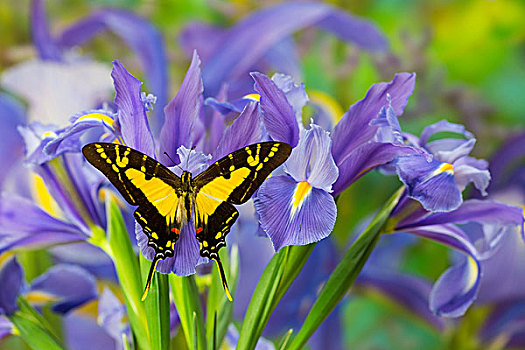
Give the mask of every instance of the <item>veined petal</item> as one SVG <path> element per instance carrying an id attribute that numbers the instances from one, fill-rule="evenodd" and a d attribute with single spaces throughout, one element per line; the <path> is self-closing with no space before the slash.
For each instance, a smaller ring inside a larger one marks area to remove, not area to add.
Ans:
<path id="1" fill-rule="evenodd" d="M 116 59 L 113 63 L 113 69 L 111 75 L 114 81 L 115 91 L 115 103 L 118 108 L 118 121 L 123 139 L 126 144 L 131 147 L 154 158 L 155 158 L 155 150 L 153 138 L 150 130 L 145 107 L 141 97 L 141 87 L 142 83 L 128 72 L 122 64 Z"/>
<path id="2" fill-rule="evenodd" d="M 454 172 L 452 164 L 446 163 L 442 163 L 434 159 L 430 163 L 423 155 L 401 156 L 396 161 L 396 166 L 399 178 L 407 187 L 408 195 L 422 203 L 424 208 L 430 211 L 450 211 L 458 208 L 462 201 L 462 197 L 454 178 Z"/>
<path id="3" fill-rule="evenodd" d="M 77 266 L 69 265 L 55 265 L 43 274 L 35 279 L 32 283 L 29 291 L 27 297 L 30 301 L 34 296 L 43 301 L 47 300 L 53 303 L 52 311 L 63 314 L 95 298 L 97 294 L 96 280 L 89 272 Z"/>
<path id="4" fill-rule="evenodd" d="M 251 74 L 255 82 L 255 90 L 260 93 L 261 107 L 263 114 L 263 121 L 267 131 L 274 141 L 286 142 L 293 147 L 297 145 L 299 134 L 299 129 L 293 108 L 289 103 L 283 91 L 282 92 L 272 80 L 262 73 L 255 72 Z"/>
<path id="5" fill-rule="evenodd" d="M 202 93 L 203 89 L 200 67 L 200 60 L 195 50 L 192 60 L 185 77 L 177 94 L 164 109 L 165 115 L 165 122 L 161 130 L 160 137 L 159 152 L 163 164 L 170 166 L 175 165 L 162 153 L 167 152 L 177 164 L 178 159 L 176 153 L 178 148 L 182 145 L 191 148 L 194 144 L 193 134 L 195 126 L 199 119 L 199 114 L 202 107 L 203 101 Z"/>
<path id="6" fill-rule="evenodd" d="M 336 166 L 331 153 L 331 140 L 329 134 L 320 127 L 312 123 L 310 129 L 303 131 L 298 143 L 287 160 L 284 166 L 284 170 L 298 182 L 306 181 L 312 186 L 327 192 L 331 192 L 333 183 L 337 180 L 339 173 L 337 166 Z"/>
<path id="7" fill-rule="evenodd" d="M 172 169 L 178 176 L 182 176 L 182 172 L 181 168 L 192 173 L 193 176 L 196 176 L 206 169 L 208 166 L 212 157 L 211 155 L 207 155 L 195 150 L 189 149 L 184 146 L 180 146 L 177 152 L 178 156 L 181 161 L 178 167 Z"/>
<path id="8" fill-rule="evenodd" d="M 163 41 L 161 34 L 150 22 L 130 12 L 107 8 L 90 15 L 75 23 L 61 33 L 57 40 L 58 45 L 69 48 L 84 44 L 103 31 L 109 29 L 122 39 L 135 53 L 140 58 L 144 70 L 146 74 L 149 88 L 157 97 L 158 105 L 162 106 L 166 103 L 167 97 L 168 77 L 166 59 Z M 161 124 L 163 116 L 162 109 L 158 108 L 154 110 L 153 126 L 156 131 Z"/>
<path id="9" fill-rule="evenodd" d="M 108 65 L 86 59 L 63 62 L 32 60 L 26 61 L 3 71 L 0 82 L 5 89 L 17 94 L 28 102 L 28 113 L 29 121 L 39 121 L 46 124 L 55 123 L 61 126 L 67 125 L 69 118 L 80 111 L 96 108 L 102 101 L 106 101 L 110 95 L 112 90 L 111 80 L 109 78 L 110 71 Z"/>
<path id="10" fill-rule="evenodd" d="M 14 257 L 0 266 L 0 284 L 3 288 L 0 288 L 0 314 L 11 316 L 18 308 L 16 304 L 17 299 L 24 282 L 23 270 Z"/>
<path id="11" fill-rule="evenodd" d="M 75 226 L 61 221 L 52 217 L 28 200 L 17 196 L 3 193 L 1 197 L 0 214 L 0 254 L 8 250 L 36 249 L 53 245 L 77 241 L 85 240 L 86 236 Z"/>
<path id="12" fill-rule="evenodd" d="M 201 257 L 200 252 L 199 243 L 196 237 L 194 225 L 193 223 L 188 223 L 187 225 L 183 226 L 179 240 L 175 243 L 174 256 L 175 260 L 172 269 L 173 272 L 179 276 L 185 276 L 193 274 L 196 272 L 196 266 L 208 260 Z"/>
<path id="13" fill-rule="evenodd" d="M 311 187 L 308 183 L 302 182 L 298 183 L 288 176 L 284 175 L 271 177 L 265 181 L 259 190 L 254 202 L 259 218 L 262 227 L 271 239 L 276 251 L 287 245 L 303 245 L 318 241 L 328 236 L 331 232 L 335 223 L 337 209 L 333 197 L 325 191 Z"/>
<path id="14" fill-rule="evenodd" d="M 466 256 L 461 263 L 450 268 L 444 273 L 441 276 L 435 284 L 430 294 L 429 303 L 430 301 L 430 308 L 437 316 L 454 317 L 462 316 L 475 299 L 478 291 L 481 272 L 480 263 L 471 256 Z"/>
<path id="15" fill-rule="evenodd" d="M 251 144 L 261 141 L 262 137 L 262 133 L 261 120 L 259 112 L 259 102 L 249 102 L 239 116 L 226 130 L 221 140 L 218 145 L 213 157 L 214 161 L 219 159 L 236 150 Z"/>
<path id="16" fill-rule="evenodd" d="M 412 94 L 415 82 L 415 74 L 403 73 L 395 75 L 394 79 L 388 83 L 378 83 L 373 85 L 368 91 L 365 98 L 355 103 L 343 116 L 334 128 L 332 135 L 333 144 L 332 149 L 332 153 L 338 166 L 356 149 L 361 145 L 371 140 L 375 137 L 378 127 L 369 123 L 377 117 L 381 110 L 387 103 L 387 93 L 391 98 L 391 103 L 395 116 L 401 116 L 404 108 L 408 101 L 408 97 Z"/>

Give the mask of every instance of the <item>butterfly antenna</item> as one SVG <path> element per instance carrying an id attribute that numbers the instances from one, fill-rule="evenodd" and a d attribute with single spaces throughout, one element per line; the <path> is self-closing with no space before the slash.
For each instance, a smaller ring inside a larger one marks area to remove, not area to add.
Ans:
<path id="1" fill-rule="evenodd" d="M 142 295 L 141 301 L 144 301 L 146 298 L 148 294 L 150 288 L 154 273 L 156 269 L 157 263 L 161 260 L 159 255 L 157 255 L 151 265 L 146 284 L 143 296 Z"/>
<path id="2" fill-rule="evenodd" d="M 217 257 L 213 259 L 217 262 L 217 265 L 219 270 L 221 281 L 227 297 L 229 301 L 233 301 L 233 300 L 228 287 L 224 270 L 221 262 L 219 257 L 217 255 Z"/>

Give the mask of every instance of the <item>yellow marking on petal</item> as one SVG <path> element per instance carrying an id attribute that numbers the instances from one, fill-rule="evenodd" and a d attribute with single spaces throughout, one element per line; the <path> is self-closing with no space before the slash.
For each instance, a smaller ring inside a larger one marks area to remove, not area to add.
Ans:
<path id="1" fill-rule="evenodd" d="M 110 126 L 112 126 L 113 122 L 113 119 L 110 117 L 104 114 L 98 113 L 89 113 L 91 114 L 87 114 L 77 119 L 78 120 L 74 123 L 77 123 L 81 121 L 90 119 L 93 120 L 100 120 L 104 122 Z"/>
<path id="2" fill-rule="evenodd" d="M 57 137 L 57 134 L 55 132 L 51 131 L 47 131 L 42 134 L 42 139 L 44 139 L 48 137 L 55 138 Z"/>
<path id="3" fill-rule="evenodd" d="M 479 268 L 476 261 L 472 256 L 468 256 L 469 269 L 468 276 L 468 282 L 465 288 L 465 292 L 466 291 L 472 288 L 475 284 L 477 280 L 479 272 Z"/>
<path id="4" fill-rule="evenodd" d="M 38 175 L 33 173 L 32 179 L 33 179 L 32 186 L 32 191 L 36 201 L 40 206 L 40 207 L 53 216 L 58 216 L 59 210 L 59 206 L 50 194 L 42 178 Z"/>
<path id="5" fill-rule="evenodd" d="M 448 172 L 453 173 L 453 165 L 449 163 L 445 163 L 437 170 L 440 172 Z"/>
<path id="6" fill-rule="evenodd" d="M 261 98 L 260 94 L 252 93 L 253 94 L 248 94 L 244 96 L 243 95 L 243 99 L 246 99 L 259 102 L 260 100 L 260 96 Z"/>
<path id="7" fill-rule="evenodd" d="M 312 187 L 308 182 L 299 182 L 294 193 L 293 198 L 294 200 L 291 212 L 292 217 L 296 214 L 297 210 L 301 207 L 304 200 L 308 195 L 311 191 Z"/>
<path id="8" fill-rule="evenodd" d="M 344 112 L 339 103 L 331 96 L 323 92 L 315 90 L 309 90 L 307 94 L 308 94 L 309 100 L 313 103 L 318 105 L 322 107 L 324 111 L 326 111 L 328 115 L 332 120 L 335 123 L 343 116 Z"/>
<path id="9" fill-rule="evenodd" d="M 44 292 L 40 291 L 29 291 L 25 296 L 26 300 L 32 304 L 43 304 L 49 302 L 54 301 L 58 299 L 58 297 L 49 293 Z"/>

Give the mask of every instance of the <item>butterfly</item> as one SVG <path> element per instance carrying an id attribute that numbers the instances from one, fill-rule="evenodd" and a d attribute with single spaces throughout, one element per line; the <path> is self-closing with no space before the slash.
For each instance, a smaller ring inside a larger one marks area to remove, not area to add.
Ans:
<path id="1" fill-rule="evenodd" d="M 263 142 L 250 145 L 235 151 L 217 161 L 195 177 L 189 171 L 183 171 L 180 177 L 154 159 L 136 150 L 121 144 L 107 143 L 89 143 L 82 148 L 83 155 L 91 164 L 105 175 L 128 203 L 138 207 L 134 213 L 134 217 L 148 237 L 148 245 L 154 249 L 154 256 L 148 276 L 142 300 L 146 299 L 157 264 L 161 260 L 174 256 L 175 246 L 184 223 L 194 224 L 196 237 L 200 245 L 200 255 L 216 261 L 222 284 L 228 299 L 232 300 L 218 251 L 226 245 L 225 238 L 239 215 L 233 204 L 238 205 L 247 202 L 273 170 L 285 162 L 291 152 L 292 147 L 288 144 L 280 142 Z"/>

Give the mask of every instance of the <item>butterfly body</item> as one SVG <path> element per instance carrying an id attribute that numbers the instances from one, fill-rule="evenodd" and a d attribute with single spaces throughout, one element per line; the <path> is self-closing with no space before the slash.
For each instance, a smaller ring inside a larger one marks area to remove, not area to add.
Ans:
<path id="1" fill-rule="evenodd" d="M 87 160 L 104 174 L 130 204 L 138 206 L 134 214 L 136 221 L 140 224 L 148 238 L 148 246 L 154 249 L 155 253 L 144 296 L 145 298 L 158 261 L 174 256 L 175 247 L 184 225 L 193 225 L 196 237 L 200 245 L 200 255 L 216 261 L 219 269 L 225 290 L 230 298 L 218 253 L 221 248 L 226 245 L 225 238 L 239 215 L 233 204 L 242 204 L 249 200 L 253 194 L 273 170 L 283 163 L 288 157 L 291 151 L 291 146 L 285 143 L 275 142 L 263 142 L 244 147 L 226 156 L 209 166 L 206 170 L 194 177 L 189 171 L 183 171 L 180 177 L 152 158 L 138 151 L 126 146 L 108 143 L 94 143 L 84 146 L 82 151 Z"/>

